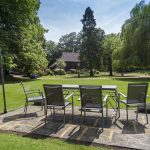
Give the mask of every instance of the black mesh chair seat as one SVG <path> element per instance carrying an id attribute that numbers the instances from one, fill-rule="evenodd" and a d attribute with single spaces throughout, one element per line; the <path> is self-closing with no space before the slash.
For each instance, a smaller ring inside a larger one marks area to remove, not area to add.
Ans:
<path id="1" fill-rule="evenodd" d="M 85 109 L 98 110 L 102 110 L 102 108 L 101 104 L 99 104 L 87 103 L 83 108 L 82 106 L 83 111 Z"/>
<path id="2" fill-rule="evenodd" d="M 138 102 L 140 101 L 136 99 L 130 99 L 129 101 L 125 100 L 121 100 L 121 102 L 127 105 L 137 105 L 142 104 Z"/>
<path id="3" fill-rule="evenodd" d="M 53 104 L 51 105 L 47 105 L 48 108 L 54 108 L 52 107 L 58 108 L 62 108 L 62 109 L 66 107 L 71 104 L 73 103 L 70 102 L 65 102 L 64 105 L 58 105 L 60 104 L 56 105 L 56 102 L 53 106 Z"/>

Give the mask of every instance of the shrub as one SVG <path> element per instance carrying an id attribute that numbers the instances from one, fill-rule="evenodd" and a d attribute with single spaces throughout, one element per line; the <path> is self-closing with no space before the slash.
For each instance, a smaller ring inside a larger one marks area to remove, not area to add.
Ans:
<path id="1" fill-rule="evenodd" d="M 96 70 L 94 70 L 94 74 L 100 74 L 100 71 Z"/>
<path id="2" fill-rule="evenodd" d="M 42 70 L 39 70 L 37 73 L 37 75 L 40 76 L 38 77 L 43 76 L 47 74 Z"/>
<path id="3" fill-rule="evenodd" d="M 88 70 L 86 69 L 81 69 L 80 72 L 80 74 L 84 74 L 88 73 Z"/>
<path id="4" fill-rule="evenodd" d="M 77 69 L 70 69 L 70 73 L 73 74 L 74 74 L 78 73 Z"/>
<path id="5" fill-rule="evenodd" d="M 65 75 L 66 73 L 64 69 L 61 69 L 57 68 L 57 70 L 56 68 L 54 72 L 55 74 L 56 75 Z"/>
<path id="6" fill-rule="evenodd" d="M 68 71 L 65 73 L 70 74 L 71 74 L 71 71 Z"/>
<path id="7" fill-rule="evenodd" d="M 54 74 L 54 72 L 52 70 L 48 69 L 47 70 L 47 75 L 53 76 Z"/>
<path id="8" fill-rule="evenodd" d="M 56 61 L 56 68 L 64 69 L 66 66 L 66 64 L 63 60 L 59 59 Z"/>

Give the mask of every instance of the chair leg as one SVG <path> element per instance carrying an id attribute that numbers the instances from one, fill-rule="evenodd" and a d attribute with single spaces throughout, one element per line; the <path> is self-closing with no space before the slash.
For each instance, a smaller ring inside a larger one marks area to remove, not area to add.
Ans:
<path id="1" fill-rule="evenodd" d="M 26 102 L 25 105 L 24 110 L 25 114 L 25 118 L 27 113 L 28 102 Z"/>
<path id="2" fill-rule="evenodd" d="M 148 125 L 148 119 L 147 110 L 146 103 L 145 106 L 145 110 L 147 123 Z"/>
<path id="3" fill-rule="evenodd" d="M 72 102 L 72 120 L 74 120 L 74 104 Z"/>
<path id="4" fill-rule="evenodd" d="M 104 121 L 103 110 L 102 111 L 102 131 L 103 133 L 104 125 Z"/>
<path id="5" fill-rule="evenodd" d="M 117 106 L 118 112 L 118 118 L 120 118 L 120 95 L 119 93 L 117 100 L 118 108 Z"/>
<path id="6" fill-rule="evenodd" d="M 46 107 L 45 114 L 45 126 L 47 122 L 47 109 Z"/>
<path id="7" fill-rule="evenodd" d="M 82 120 L 82 107 L 81 109 L 81 117 L 80 122 L 80 126 L 79 130 L 81 130 Z"/>
<path id="8" fill-rule="evenodd" d="M 86 110 L 84 108 L 84 122 L 85 122 Z"/>
<path id="9" fill-rule="evenodd" d="M 66 121 L 65 107 L 64 106 L 64 125 Z"/>
<path id="10" fill-rule="evenodd" d="M 128 124 L 128 106 L 126 104 L 126 110 L 127 122 Z"/>
<path id="11" fill-rule="evenodd" d="M 108 118 L 108 99 L 106 102 L 106 118 Z"/>
<path id="12" fill-rule="evenodd" d="M 53 105 L 53 119 L 55 119 L 55 107 Z"/>
<path id="13" fill-rule="evenodd" d="M 42 99 L 41 104 L 41 111 L 45 110 L 44 109 L 44 101 Z"/>
<path id="14" fill-rule="evenodd" d="M 136 121 L 138 121 L 138 107 L 137 105 L 136 117 Z"/>

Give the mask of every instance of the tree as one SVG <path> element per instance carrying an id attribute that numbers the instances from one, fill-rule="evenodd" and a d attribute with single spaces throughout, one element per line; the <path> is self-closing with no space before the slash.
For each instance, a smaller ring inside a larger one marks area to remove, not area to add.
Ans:
<path id="1" fill-rule="evenodd" d="M 36 70 L 37 71 L 46 67 L 47 65 L 46 55 L 43 48 L 43 44 L 45 40 L 44 38 L 44 34 L 46 31 L 42 26 L 39 19 L 37 15 L 38 10 L 40 6 L 40 1 L 38 0 L 30 0 L 26 1 L 22 0 L 14 0 L 13 3 L 9 0 L 1 0 L 0 5 L 0 46 L 3 50 L 5 61 L 5 69 L 13 67 L 17 67 L 20 71 L 24 73 L 29 74 Z M 8 57 L 9 55 L 9 59 L 7 59 Z"/>
<path id="2" fill-rule="evenodd" d="M 71 33 L 63 35 L 59 40 L 58 47 L 58 49 L 62 51 L 63 52 L 79 52 L 80 48 L 80 40 L 79 35 L 75 32 L 71 32 Z"/>
<path id="3" fill-rule="evenodd" d="M 103 44 L 104 50 L 104 56 L 103 54 L 104 58 L 104 64 L 108 66 L 109 74 L 111 77 L 113 74 L 113 53 L 118 47 L 121 43 L 120 35 L 114 34 L 109 34 L 105 36 L 104 41 L 104 46 Z"/>
<path id="4" fill-rule="evenodd" d="M 80 52 L 80 56 L 81 62 L 89 68 L 90 72 L 90 76 L 93 76 L 94 74 L 93 69 L 98 66 L 96 65 L 101 63 L 98 62 L 102 61 L 99 59 L 101 58 L 100 55 L 102 52 L 102 42 L 104 35 L 104 31 L 100 29 L 96 29 L 95 26 L 96 26 L 96 22 L 94 18 L 93 12 L 89 6 L 88 8 L 86 8 L 84 16 L 83 14 L 83 19 L 81 21 L 83 25 L 82 42 L 82 48 Z"/>
<path id="5" fill-rule="evenodd" d="M 122 29 L 122 37 L 124 46 L 122 51 L 124 62 L 125 60 L 125 65 L 129 67 L 144 68 L 150 68 L 150 50 L 149 52 L 150 44 L 150 21 L 149 17 L 150 11 L 150 2 L 149 4 L 145 4 L 145 1 L 141 1 L 140 3 L 136 4 L 136 6 L 131 10 L 130 14 L 130 18 L 123 24 Z"/>
<path id="6" fill-rule="evenodd" d="M 47 58 L 49 62 L 49 66 L 50 66 L 54 63 L 55 63 L 58 58 L 60 58 L 61 54 L 62 56 L 62 51 L 58 49 L 58 47 L 56 43 L 52 41 L 47 41 L 45 44 L 45 50 L 47 54 Z"/>
<path id="7" fill-rule="evenodd" d="M 64 69 L 66 67 L 66 63 L 61 59 L 57 59 L 56 64 L 55 68 L 56 67 L 58 69 Z"/>

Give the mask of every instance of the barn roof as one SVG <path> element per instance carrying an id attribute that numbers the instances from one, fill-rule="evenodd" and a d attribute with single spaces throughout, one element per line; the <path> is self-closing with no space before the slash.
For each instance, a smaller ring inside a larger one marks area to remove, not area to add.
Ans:
<path id="1" fill-rule="evenodd" d="M 61 59 L 65 61 L 66 62 L 79 62 L 79 53 L 67 52 L 63 52 Z"/>

